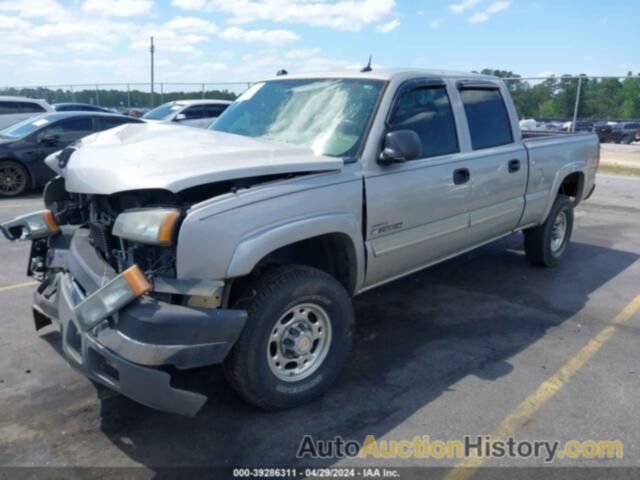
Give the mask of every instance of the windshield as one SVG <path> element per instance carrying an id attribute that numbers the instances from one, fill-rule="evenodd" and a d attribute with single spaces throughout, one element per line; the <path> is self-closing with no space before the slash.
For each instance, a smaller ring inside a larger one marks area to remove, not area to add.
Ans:
<path id="1" fill-rule="evenodd" d="M 36 119 L 30 119 L 16 124 L 11 126 L 0 132 L 1 137 L 17 139 L 22 138 L 32 133 L 51 122 L 46 118 L 38 118 Z"/>
<path id="2" fill-rule="evenodd" d="M 169 117 L 177 111 L 182 108 L 182 105 L 177 104 L 173 103 L 168 103 L 159 106 L 145 114 L 143 118 L 147 119 L 156 120 L 163 120 Z"/>
<path id="3" fill-rule="evenodd" d="M 317 154 L 340 157 L 356 156 L 384 83 L 380 81 L 341 79 L 310 79 L 308 80 L 280 80 L 256 84 L 248 90 L 226 110 L 210 128 L 211 130 L 310 147 Z"/>

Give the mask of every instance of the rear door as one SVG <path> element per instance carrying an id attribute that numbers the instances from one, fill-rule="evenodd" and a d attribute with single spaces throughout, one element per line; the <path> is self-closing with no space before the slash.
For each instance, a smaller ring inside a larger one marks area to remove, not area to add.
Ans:
<path id="1" fill-rule="evenodd" d="M 369 286 L 427 265 L 454 253 L 465 247 L 468 224 L 468 205 L 470 197 L 469 169 L 470 164 L 461 157 L 457 126 L 451 103 L 450 90 L 444 81 L 425 79 L 407 82 L 399 87 L 386 122 L 386 132 L 398 130 L 412 130 L 418 134 L 422 144 L 422 158 L 398 164 L 385 165 L 377 164 L 365 173 L 365 183 L 367 224 L 366 241 L 368 260 L 366 282 Z"/>
<path id="2" fill-rule="evenodd" d="M 507 104 L 499 83 L 470 81 L 461 81 L 457 83 L 471 143 L 471 151 L 469 164 L 471 181 L 470 224 L 468 240 L 469 246 L 485 242 L 509 232 L 516 228 L 524 208 L 524 200 L 528 171 L 527 154 L 521 139 L 515 137 L 514 132 L 519 132 L 510 117 L 509 110 L 514 111 L 513 106 Z"/>

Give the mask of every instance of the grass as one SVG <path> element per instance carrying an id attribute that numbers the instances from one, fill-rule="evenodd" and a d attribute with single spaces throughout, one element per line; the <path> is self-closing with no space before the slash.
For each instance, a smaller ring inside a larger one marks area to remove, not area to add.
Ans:
<path id="1" fill-rule="evenodd" d="M 598 168 L 598 172 L 615 174 L 619 175 L 634 176 L 640 176 L 640 168 L 637 168 L 624 166 L 605 164 L 600 164 Z"/>

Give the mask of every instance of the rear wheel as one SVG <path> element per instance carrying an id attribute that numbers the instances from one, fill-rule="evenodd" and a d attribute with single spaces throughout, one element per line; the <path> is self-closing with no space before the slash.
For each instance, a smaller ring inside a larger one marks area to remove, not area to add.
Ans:
<path id="1" fill-rule="evenodd" d="M 249 315 L 246 326 L 225 362 L 225 374 L 233 388 L 252 404 L 267 410 L 276 410 L 294 407 L 312 400 L 324 392 L 338 375 L 350 351 L 354 327 L 354 315 L 350 296 L 339 282 L 325 272 L 305 266 L 289 266 L 272 269 L 256 280 L 241 297 L 251 295 L 250 299 L 242 301 L 236 307 L 246 309 Z"/>
<path id="2" fill-rule="evenodd" d="M 19 195 L 23 193 L 28 189 L 29 181 L 29 174 L 25 167 L 19 163 L 11 160 L 0 161 L 0 197 L 11 197 Z"/>
<path id="3" fill-rule="evenodd" d="M 550 212 L 545 223 L 537 227 L 525 230 L 525 249 L 526 255 L 530 262 L 536 265 L 545 266 L 549 267 L 558 264 L 561 259 L 564 255 L 572 233 L 574 217 L 573 208 L 573 204 L 570 198 L 564 195 L 558 195 Z"/>

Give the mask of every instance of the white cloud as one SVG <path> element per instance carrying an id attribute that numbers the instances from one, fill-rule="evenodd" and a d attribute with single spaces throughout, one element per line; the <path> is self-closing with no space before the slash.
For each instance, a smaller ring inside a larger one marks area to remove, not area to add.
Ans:
<path id="1" fill-rule="evenodd" d="M 380 33 L 389 33 L 398 28 L 401 24 L 399 20 L 395 19 L 385 24 L 381 24 L 376 27 L 376 31 Z"/>
<path id="2" fill-rule="evenodd" d="M 33 18 L 40 17 L 55 21 L 68 17 L 68 13 L 63 6 L 54 0 L 10 0 L 0 2 L 0 12 L 10 12 L 15 13 L 22 17 L 29 18 Z"/>
<path id="3" fill-rule="evenodd" d="M 207 4 L 207 0 L 172 0 L 172 4 L 173 6 L 187 10 L 200 10 L 205 8 Z"/>
<path id="4" fill-rule="evenodd" d="M 487 8 L 483 11 L 475 14 L 469 18 L 469 23 L 481 23 L 487 21 L 494 14 L 504 10 L 508 8 L 511 4 L 511 0 L 498 0 L 493 3 Z"/>
<path id="5" fill-rule="evenodd" d="M 392 12 L 396 4 L 395 0 L 340 0 L 333 3 L 329 3 L 322 0 L 236 0 L 232 2 L 228 0 L 171 0 L 174 6 L 187 10 L 196 10 L 214 12 L 222 12 L 231 16 L 230 23 L 246 24 L 258 21 L 268 21 L 286 23 L 298 23 L 347 31 L 359 31 L 366 25 L 377 22 Z"/>
<path id="6" fill-rule="evenodd" d="M 286 53 L 285 57 L 289 59 L 303 59 L 318 56 L 322 50 L 319 48 L 305 48 L 303 49 L 297 49 L 291 50 Z"/>
<path id="7" fill-rule="evenodd" d="M 481 0 L 465 0 L 460 3 L 449 5 L 449 9 L 455 14 L 459 14 L 463 12 L 476 6 Z"/>
<path id="8" fill-rule="evenodd" d="M 255 30 L 246 30 L 236 27 L 231 27 L 226 29 L 219 34 L 220 38 L 233 41 L 254 42 L 260 42 L 276 44 L 281 44 L 293 41 L 298 40 L 299 36 L 294 32 L 287 30 L 267 30 L 263 29 Z"/>
<path id="9" fill-rule="evenodd" d="M 150 43 L 149 37 L 153 36 L 157 54 L 178 53 L 194 55 L 198 55 L 203 52 L 193 45 L 209 39 L 208 38 L 196 35 L 190 35 L 184 36 L 179 34 L 172 30 L 164 28 L 154 29 L 152 28 L 140 33 L 130 46 L 134 49 L 143 50 L 148 50 Z"/>
<path id="10" fill-rule="evenodd" d="M 95 14 L 106 17 L 126 17 L 144 15 L 149 13 L 153 5 L 153 0 L 85 0 L 81 6 L 82 11 L 87 14 Z"/>
<path id="11" fill-rule="evenodd" d="M 10 31 L 18 29 L 26 29 L 29 27 L 29 23 L 17 17 L 13 16 L 1 15 L 0 13 L 0 31 Z"/>
<path id="12" fill-rule="evenodd" d="M 8 45 L 5 44 L 2 48 L 2 54 L 10 56 L 36 56 L 41 53 L 33 49 L 24 47 Z"/>
<path id="13" fill-rule="evenodd" d="M 70 42 L 66 44 L 66 48 L 72 50 L 80 52 L 91 53 L 103 53 L 110 52 L 111 48 L 107 46 L 102 43 L 94 42 L 82 41 L 84 42 Z"/>
<path id="14" fill-rule="evenodd" d="M 194 17 L 176 17 L 165 24 L 165 27 L 174 30 L 187 30 L 193 33 L 212 33 L 218 31 L 218 27 L 210 21 Z"/>
<path id="15" fill-rule="evenodd" d="M 432 29 L 438 29 L 442 24 L 442 20 L 440 19 L 434 19 L 429 23 L 429 27 Z"/>

